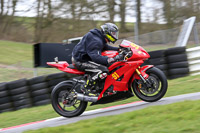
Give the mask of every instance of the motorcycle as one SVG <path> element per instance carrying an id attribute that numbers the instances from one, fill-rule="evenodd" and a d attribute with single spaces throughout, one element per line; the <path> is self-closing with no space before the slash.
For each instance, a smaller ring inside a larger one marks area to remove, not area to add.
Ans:
<path id="1" fill-rule="evenodd" d="M 164 73 L 160 70 L 152 65 L 146 65 L 142 66 L 145 60 L 151 57 L 142 47 L 131 42 L 124 39 L 119 46 L 121 51 L 103 51 L 102 56 L 114 57 L 119 54 L 123 55 L 124 58 L 115 62 L 108 67 L 109 73 L 105 79 L 96 81 L 96 83 L 92 85 L 90 89 L 83 89 L 87 81 L 87 79 L 90 74 L 78 70 L 71 64 L 69 64 L 65 61 L 46 62 L 48 65 L 56 68 L 64 72 L 80 75 L 65 81 L 61 82 L 54 87 L 51 94 L 52 104 L 55 111 L 60 115 L 66 117 L 73 117 L 81 115 L 85 110 L 89 102 L 91 102 L 91 105 L 102 104 L 113 102 L 119 100 L 123 100 L 131 97 L 135 95 L 140 99 L 147 102 L 154 102 L 162 98 L 165 94 L 167 90 L 168 86 L 167 79 Z"/>

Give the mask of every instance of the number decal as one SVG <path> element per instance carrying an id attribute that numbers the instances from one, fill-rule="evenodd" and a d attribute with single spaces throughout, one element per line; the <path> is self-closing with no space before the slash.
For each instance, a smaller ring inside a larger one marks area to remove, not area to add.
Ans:
<path id="1" fill-rule="evenodd" d="M 139 49 L 139 46 L 133 43 L 131 43 L 131 46 L 135 48 L 135 49 Z"/>
<path id="2" fill-rule="evenodd" d="M 112 76 L 115 80 L 119 78 L 119 76 L 115 71 L 112 75 Z"/>
<path id="3" fill-rule="evenodd" d="M 139 51 L 138 50 L 138 54 L 141 54 L 143 52 Z"/>

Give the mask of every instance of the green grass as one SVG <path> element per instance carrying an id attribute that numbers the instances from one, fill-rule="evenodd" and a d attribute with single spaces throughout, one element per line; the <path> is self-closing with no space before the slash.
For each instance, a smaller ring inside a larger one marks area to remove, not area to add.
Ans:
<path id="1" fill-rule="evenodd" d="M 33 45 L 31 44 L 17 42 L 7 41 L 0 40 L 0 82 L 7 82 L 20 79 L 23 78 L 32 78 L 33 76 Z M 39 68 L 37 69 L 38 73 L 38 76 L 53 73 L 60 72 L 60 71 L 54 68 L 50 69 L 44 68 Z"/>
<path id="2" fill-rule="evenodd" d="M 0 122 L 0 128 L 3 128 L 17 125 L 31 122 L 53 118 L 58 116 L 60 115 L 56 114 L 51 105 L 47 105 L 43 106 L 24 109 L 16 111 L 11 112 L 7 112 L 0 114 L 0 120 L 5 120 L 2 122 Z M 200 75 L 196 76 L 190 76 L 173 80 L 169 80 L 169 86 L 168 90 L 166 94 L 167 97 L 182 94 L 184 94 L 196 92 L 200 92 Z M 108 104 L 92 106 L 88 106 L 87 109 L 87 110 L 91 110 L 115 105 L 128 103 L 140 100 L 135 97 L 125 100 Z"/>
<path id="3" fill-rule="evenodd" d="M 33 131 L 28 131 L 25 133 L 60 133 L 72 133 L 70 132 L 77 133 L 119 133 L 170 133 L 168 132 L 177 133 L 199 133 L 200 129 L 200 100 L 196 101 L 187 101 L 166 105 L 149 107 L 144 109 L 126 113 L 114 116 L 100 117 L 94 119 L 86 120 L 71 124 L 57 127 L 46 128 Z"/>
<path id="4" fill-rule="evenodd" d="M 34 59 L 33 58 L 33 53 L 32 46 L 31 44 L 21 43 L 9 41 L 2 41 L 1 39 L 0 44 L 0 64 L 6 64 L 8 65 L 15 64 L 25 61 Z"/>

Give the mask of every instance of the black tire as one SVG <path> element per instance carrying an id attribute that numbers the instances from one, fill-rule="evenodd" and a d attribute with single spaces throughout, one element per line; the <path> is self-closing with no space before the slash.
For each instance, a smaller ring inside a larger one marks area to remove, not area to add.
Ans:
<path id="1" fill-rule="evenodd" d="M 155 82 L 157 82 L 157 87 L 155 91 L 157 92 L 154 96 L 154 94 L 152 95 L 151 96 L 147 94 L 143 94 L 146 92 L 144 91 L 140 88 L 139 90 L 139 81 L 136 82 L 135 80 L 132 84 L 132 86 L 133 90 L 136 96 L 142 100 L 148 102 L 153 102 L 158 100 L 162 98 L 165 94 L 167 90 L 168 86 L 167 79 L 165 75 L 162 71 L 155 67 L 153 67 L 149 69 L 145 72 L 150 75 L 149 76 L 148 80 L 152 82 L 151 78 L 152 79 L 154 79 L 154 81 L 155 81 L 153 85 L 155 86 L 156 85 Z M 146 90 L 150 88 L 147 87 L 142 85 L 141 87 L 143 87 Z M 141 80 L 140 82 L 142 82 Z M 153 92 L 154 93 L 154 89 Z M 157 91 L 158 89 L 158 92 Z"/>
<path id="2" fill-rule="evenodd" d="M 187 55 L 185 54 L 177 54 L 179 55 L 175 55 L 167 56 L 167 60 L 168 64 L 178 62 L 187 61 Z"/>
<path id="3" fill-rule="evenodd" d="M 49 104 L 51 103 L 51 100 L 50 99 L 46 99 L 46 100 L 39 101 L 34 103 L 34 106 L 37 106 Z"/>
<path id="4" fill-rule="evenodd" d="M 1 110 L 0 109 L 0 113 L 12 111 L 14 111 L 14 108 L 9 108 Z"/>
<path id="5" fill-rule="evenodd" d="M 7 83 L 1 83 L 0 86 L 0 91 L 4 91 L 7 90 Z"/>
<path id="6" fill-rule="evenodd" d="M 31 104 L 31 100 L 29 99 L 21 99 L 23 100 L 14 101 L 13 103 L 14 107 L 22 106 L 27 104 Z"/>
<path id="7" fill-rule="evenodd" d="M 162 64 L 160 65 L 156 65 L 155 67 L 161 70 L 167 70 L 168 66 L 166 64 Z"/>
<path id="8" fill-rule="evenodd" d="M 31 85 L 41 83 L 46 82 L 47 78 L 46 76 L 38 76 L 40 77 L 35 77 L 28 80 L 27 81 L 28 84 Z"/>
<path id="9" fill-rule="evenodd" d="M 49 91 L 49 89 L 47 88 L 43 88 L 45 89 L 42 89 L 31 92 L 32 97 L 33 97 L 45 94 L 50 94 Z"/>
<path id="10" fill-rule="evenodd" d="M 166 70 L 161 70 L 165 75 L 166 77 L 168 75 L 168 71 Z"/>
<path id="11" fill-rule="evenodd" d="M 27 80 L 25 79 L 19 79 L 21 80 L 12 81 L 7 83 L 9 89 L 21 88 L 22 87 L 27 85 Z"/>
<path id="12" fill-rule="evenodd" d="M 13 89 L 9 91 L 11 95 L 17 95 L 25 92 L 29 92 L 29 87 L 28 86 L 24 86 L 24 87 Z"/>
<path id="13" fill-rule="evenodd" d="M 9 103 L 0 104 L 0 110 L 4 110 L 8 108 L 12 108 L 13 107 L 11 102 L 7 102 Z"/>
<path id="14" fill-rule="evenodd" d="M 0 98 L 3 97 L 5 97 L 9 95 L 7 90 L 3 90 L 5 91 L 0 91 Z"/>
<path id="15" fill-rule="evenodd" d="M 179 68 L 188 68 L 189 66 L 188 62 L 187 61 L 183 61 L 181 62 L 177 62 L 168 64 L 168 68 L 170 69 Z"/>
<path id="16" fill-rule="evenodd" d="M 27 105 L 23 105 L 21 106 L 15 107 L 15 111 L 16 110 L 27 108 L 32 107 L 32 105 L 30 104 L 25 104 Z"/>
<path id="17" fill-rule="evenodd" d="M 180 74 L 176 75 L 172 75 L 168 76 L 168 79 L 174 79 L 184 77 L 190 75 L 188 74 Z"/>
<path id="18" fill-rule="evenodd" d="M 149 59 L 147 63 L 153 65 L 159 65 L 166 64 L 166 60 L 165 57 L 160 58 L 150 59 Z"/>
<path id="19" fill-rule="evenodd" d="M 60 101 L 62 96 L 60 95 L 66 95 L 67 97 L 72 94 L 74 94 L 72 90 L 73 85 L 70 83 L 62 83 L 64 84 L 60 84 L 56 86 L 53 90 L 51 94 L 52 105 L 55 111 L 60 115 L 66 117 L 73 117 L 81 115 L 85 110 L 87 106 L 87 102 L 83 101 L 73 100 L 76 102 L 73 102 L 73 106 L 75 106 L 74 108 L 70 106 L 69 109 L 70 107 L 75 110 L 70 111 L 70 109 L 65 110 L 65 106 L 64 104 L 64 108 L 60 105 L 61 101 Z M 75 105 L 77 101 L 80 102 L 77 108 Z M 64 99 L 66 99 L 65 97 Z"/>
<path id="20" fill-rule="evenodd" d="M 24 92 L 26 93 L 17 94 L 19 95 L 14 95 L 11 97 L 13 101 L 16 101 L 24 99 L 30 98 L 30 93 L 28 92 Z"/>
<path id="21" fill-rule="evenodd" d="M 39 90 L 43 88 L 47 88 L 48 87 L 48 83 L 47 82 L 43 82 L 43 83 L 34 84 L 30 86 L 30 90 L 33 91 Z"/>
<path id="22" fill-rule="evenodd" d="M 55 86 L 51 86 L 47 87 L 49 88 L 49 92 L 50 94 L 53 90 Z"/>
<path id="23" fill-rule="evenodd" d="M 182 54 L 186 52 L 186 48 L 184 47 L 177 47 L 173 48 L 170 48 L 165 51 L 165 54 L 166 56 L 171 55 Z"/>
<path id="24" fill-rule="evenodd" d="M 10 97 L 2 97 L 4 98 L 0 98 L 0 104 L 3 104 L 11 102 L 11 101 Z"/>
<path id="25" fill-rule="evenodd" d="M 44 100 L 49 99 L 50 99 L 50 94 L 44 94 L 39 96 L 33 97 L 33 103 Z"/>
<path id="26" fill-rule="evenodd" d="M 188 74 L 189 74 L 189 68 L 174 68 L 176 69 L 172 69 L 168 70 L 168 75 L 170 76 L 175 75 Z"/>
<path id="27" fill-rule="evenodd" d="M 65 78 L 61 78 L 57 79 L 51 80 L 48 82 L 48 86 L 54 86 L 63 81 L 68 80 Z"/>
<path id="28" fill-rule="evenodd" d="M 57 73 L 51 74 L 47 76 L 47 80 L 51 80 L 56 79 L 63 78 L 67 75 L 66 74 L 65 72 L 59 72 L 61 73 Z"/>
<path id="29" fill-rule="evenodd" d="M 157 58 L 164 57 L 164 50 L 157 50 L 159 51 L 154 51 L 148 52 L 150 56 L 150 60 L 151 59 Z"/>

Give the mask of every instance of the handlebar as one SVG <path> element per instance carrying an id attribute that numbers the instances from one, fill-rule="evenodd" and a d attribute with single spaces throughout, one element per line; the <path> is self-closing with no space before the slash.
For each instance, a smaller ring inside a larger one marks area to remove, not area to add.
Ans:
<path id="1" fill-rule="evenodd" d="M 124 55 L 124 60 L 125 60 L 132 56 L 133 52 L 132 52 L 131 48 L 120 47 L 120 52 L 118 53 Z"/>

